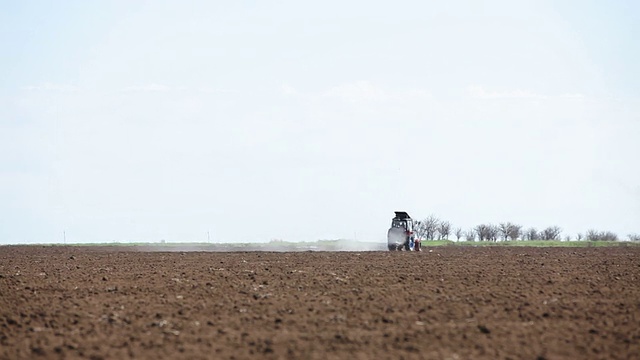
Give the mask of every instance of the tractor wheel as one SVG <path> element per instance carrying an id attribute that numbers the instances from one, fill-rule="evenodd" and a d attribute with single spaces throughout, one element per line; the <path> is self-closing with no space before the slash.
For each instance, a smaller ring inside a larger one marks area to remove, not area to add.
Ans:
<path id="1" fill-rule="evenodd" d="M 394 244 L 389 244 L 388 246 L 388 250 L 391 251 L 396 251 L 397 249 L 396 245 Z"/>

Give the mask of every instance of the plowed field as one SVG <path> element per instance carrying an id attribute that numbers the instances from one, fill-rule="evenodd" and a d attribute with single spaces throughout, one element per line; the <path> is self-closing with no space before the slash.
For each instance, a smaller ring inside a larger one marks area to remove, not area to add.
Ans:
<path id="1" fill-rule="evenodd" d="M 456 247 L 426 248 L 423 253 L 389 252 L 214 252 L 146 252 L 130 247 L 74 247 L 0 246 L 0 359 L 76 358 L 107 359 L 135 358 L 140 359 L 182 358 L 197 359 L 287 358 L 296 359 L 381 359 L 390 358 L 481 359 L 640 359 L 640 247 L 590 248 Z"/>

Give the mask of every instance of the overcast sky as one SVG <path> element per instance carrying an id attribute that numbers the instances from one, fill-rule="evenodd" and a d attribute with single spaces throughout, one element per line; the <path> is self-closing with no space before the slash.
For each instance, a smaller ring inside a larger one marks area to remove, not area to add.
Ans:
<path id="1" fill-rule="evenodd" d="M 403 210 L 418 219 L 434 214 L 466 229 L 481 223 L 511 221 L 540 228 L 556 224 L 572 235 L 592 228 L 617 232 L 622 238 L 640 228 L 640 1 L 320 1 L 15 1 L 0 4 L 0 243 L 62 242 L 64 230 L 69 242 L 142 241 L 206 241 L 209 230 L 213 241 L 304 241 L 343 238 L 384 242 L 393 210 Z"/>

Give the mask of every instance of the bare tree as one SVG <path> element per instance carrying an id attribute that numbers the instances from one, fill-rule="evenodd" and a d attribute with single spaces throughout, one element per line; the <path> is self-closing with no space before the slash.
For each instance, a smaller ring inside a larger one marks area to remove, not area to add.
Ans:
<path id="1" fill-rule="evenodd" d="M 467 241 L 472 242 L 476 241 L 475 240 L 476 233 L 474 229 L 470 229 L 464 233 L 464 235 Z"/>
<path id="2" fill-rule="evenodd" d="M 430 240 L 434 240 L 440 221 L 435 215 L 430 215 L 430 216 L 423 220 L 424 225 L 425 229 L 425 239 Z"/>
<path id="3" fill-rule="evenodd" d="M 576 237 L 577 241 L 581 241 L 583 239 L 583 235 L 582 233 L 578 233 Z"/>
<path id="4" fill-rule="evenodd" d="M 595 230 L 591 229 L 586 232 L 585 239 L 588 241 L 597 241 L 599 237 L 599 232 Z"/>
<path id="5" fill-rule="evenodd" d="M 571 236 L 570 235 L 566 235 L 564 240 L 568 242 L 569 241 L 571 241 Z"/>
<path id="6" fill-rule="evenodd" d="M 509 229 L 510 223 L 506 222 L 508 223 L 500 223 L 498 226 L 499 233 L 502 238 L 503 241 L 507 241 L 509 237 Z"/>
<path id="7" fill-rule="evenodd" d="M 517 224 L 509 223 L 508 231 L 508 235 L 510 239 L 515 241 L 516 240 L 522 235 L 522 226 Z"/>
<path id="8" fill-rule="evenodd" d="M 437 230 L 439 235 L 439 239 L 448 239 L 451 229 L 451 224 L 447 221 L 442 220 L 439 224 Z"/>
<path id="9" fill-rule="evenodd" d="M 628 237 L 629 241 L 640 242 L 640 234 L 629 234 Z"/>
<path id="10" fill-rule="evenodd" d="M 496 242 L 498 238 L 499 230 L 498 226 L 490 224 L 488 227 L 487 231 L 488 231 L 487 235 L 488 240 L 495 242 Z"/>
<path id="11" fill-rule="evenodd" d="M 456 237 L 456 241 L 460 241 L 460 240 L 463 236 L 463 230 L 459 227 L 454 230 L 454 234 Z"/>
<path id="12" fill-rule="evenodd" d="M 561 228 L 557 226 L 550 226 L 545 229 L 541 232 L 541 236 L 542 240 L 560 240 Z"/>
<path id="13" fill-rule="evenodd" d="M 483 241 L 487 240 L 488 234 L 488 230 L 487 232 L 488 226 L 484 224 L 480 224 L 475 227 L 474 230 L 477 236 L 479 241 Z"/>
<path id="14" fill-rule="evenodd" d="M 500 223 L 498 226 L 498 230 L 501 237 L 503 241 L 512 240 L 517 240 L 520 236 L 522 232 L 522 226 L 509 222 L 505 223 Z"/>
<path id="15" fill-rule="evenodd" d="M 415 238 L 420 239 L 425 239 L 426 233 L 426 227 L 424 221 L 419 220 L 414 223 L 413 229 L 415 237 Z"/>
<path id="16" fill-rule="evenodd" d="M 586 234 L 586 240 L 591 241 L 618 241 L 618 235 L 610 231 L 598 231 L 591 229 L 593 230 L 588 230 Z"/>
<path id="17" fill-rule="evenodd" d="M 499 230 L 497 226 L 490 224 L 481 224 L 473 228 L 478 237 L 479 241 L 496 241 L 498 236 Z"/>
<path id="18" fill-rule="evenodd" d="M 532 227 L 525 231 L 524 236 L 525 239 L 530 241 L 539 240 L 540 238 L 537 229 L 536 229 Z"/>

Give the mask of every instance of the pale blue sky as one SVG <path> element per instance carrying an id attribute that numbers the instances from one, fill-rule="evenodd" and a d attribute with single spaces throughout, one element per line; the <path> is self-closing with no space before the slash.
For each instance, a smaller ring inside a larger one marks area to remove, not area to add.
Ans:
<path id="1" fill-rule="evenodd" d="M 313 5 L 292 1 L 264 2 L 154 1 L 4 1 L 0 7 L 0 157 L 0 243 L 60 242 L 65 229 L 68 241 L 203 241 L 208 230 L 215 241 L 314 240 L 357 236 L 359 240 L 384 241 L 392 211 L 405 210 L 419 219 L 433 213 L 466 229 L 483 222 L 512 221 L 539 228 L 556 224 L 572 235 L 591 228 L 615 231 L 622 237 L 640 230 L 640 46 L 640 3 L 631 1 L 394 1 L 327 1 Z"/>

